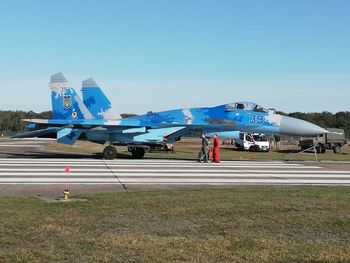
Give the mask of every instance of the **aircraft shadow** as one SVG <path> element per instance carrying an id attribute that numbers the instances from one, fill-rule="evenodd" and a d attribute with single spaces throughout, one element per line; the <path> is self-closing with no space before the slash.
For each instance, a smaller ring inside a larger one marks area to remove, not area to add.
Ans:
<path id="1" fill-rule="evenodd" d="M 73 159 L 90 158 L 97 159 L 96 155 L 92 154 L 88 154 L 70 153 L 59 153 L 45 152 L 27 151 L 24 153 L 18 153 L 20 152 L 12 153 L 6 153 L 6 157 L 9 158 L 27 158 L 42 159 L 46 158 L 50 159 L 61 158 L 59 159 L 66 158 Z"/>

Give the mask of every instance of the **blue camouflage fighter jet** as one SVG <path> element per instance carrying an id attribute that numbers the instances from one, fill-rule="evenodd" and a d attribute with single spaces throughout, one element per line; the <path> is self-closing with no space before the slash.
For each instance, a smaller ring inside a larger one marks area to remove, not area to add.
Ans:
<path id="1" fill-rule="evenodd" d="M 51 76 L 49 86 L 51 90 L 52 112 L 52 119 L 27 119 L 29 131 L 13 136 L 17 138 L 38 137 L 46 137 L 57 138 L 57 142 L 72 145 L 78 140 L 86 140 L 97 143 L 104 144 L 108 143 L 103 152 L 104 159 L 116 159 L 117 153 L 115 145 L 126 145 L 134 158 L 143 158 L 144 154 L 152 147 L 165 145 L 177 141 L 184 135 L 199 130 L 205 133 L 216 133 L 224 137 L 237 137 L 237 132 L 262 133 L 276 135 L 309 136 L 327 133 L 325 129 L 306 121 L 277 114 L 254 103 L 248 102 L 237 102 L 211 107 L 179 109 L 157 112 L 149 112 L 145 114 L 126 118 L 121 118 L 120 114 L 113 108 L 111 103 L 93 79 L 88 79 L 82 82 L 82 89 L 83 101 L 78 95 L 73 88 L 69 86 L 68 82 L 61 72 Z"/>

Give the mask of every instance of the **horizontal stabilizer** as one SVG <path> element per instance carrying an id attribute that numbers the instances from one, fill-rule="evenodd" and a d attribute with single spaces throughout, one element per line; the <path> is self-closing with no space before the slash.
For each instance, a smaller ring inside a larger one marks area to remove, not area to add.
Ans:
<path id="1" fill-rule="evenodd" d="M 23 122 L 25 122 L 37 124 L 47 124 L 50 122 L 46 119 L 22 119 Z"/>
<path id="2" fill-rule="evenodd" d="M 40 137 L 44 137 L 55 133 L 60 129 L 56 127 L 52 127 L 50 128 L 49 128 L 38 130 L 28 132 L 17 134 L 11 137 L 14 138 L 25 138 Z"/>
<path id="3" fill-rule="evenodd" d="M 122 123 L 120 120 L 94 120 L 96 119 L 90 120 L 77 120 L 75 121 L 63 119 L 52 119 L 48 120 L 44 119 L 22 119 L 22 121 L 40 124 L 45 124 L 53 126 L 56 126 L 69 125 L 73 128 L 80 128 L 83 124 L 85 128 L 86 127 L 91 126 L 88 128 L 95 127 L 113 127 L 117 126 L 122 127 L 145 127 L 157 128 L 157 124 L 150 122 L 145 121 L 141 123 L 139 120 L 132 119 L 128 120 L 124 120 Z"/>
<path id="4" fill-rule="evenodd" d="M 78 129 L 64 128 L 57 133 L 57 142 L 60 143 L 64 144 L 73 145 L 80 136 L 82 132 L 80 129 Z"/>

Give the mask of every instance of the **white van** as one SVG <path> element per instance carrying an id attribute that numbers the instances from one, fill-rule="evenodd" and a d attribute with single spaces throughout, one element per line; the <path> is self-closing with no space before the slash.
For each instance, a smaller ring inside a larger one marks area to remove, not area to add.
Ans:
<path id="1" fill-rule="evenodd" d="M 252 134 L 246 133 L 240 133 L 239 135 L 239 139 L 236 139 L 235 144 L 236 147 L 241 150 L 258 151 L 262 151 L 269 152 L 270 150 L 270 144 L 268 138 L 265 134 L 260 134 L 256 133 Z"/>

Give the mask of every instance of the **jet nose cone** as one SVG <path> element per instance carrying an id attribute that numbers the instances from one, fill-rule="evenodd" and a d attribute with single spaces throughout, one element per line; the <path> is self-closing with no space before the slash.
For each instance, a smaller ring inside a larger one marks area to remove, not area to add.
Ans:
<path id="1" fill-rule="evenodd" d="M 320 134 L 328 133 L 328 131 L 316 125 L 306 121 L 290 117 L 284 116 L 283 116 L 281 120 L 280 127 L 280 133 L 283 134 L 297 136 L 312 136 Z"/>

